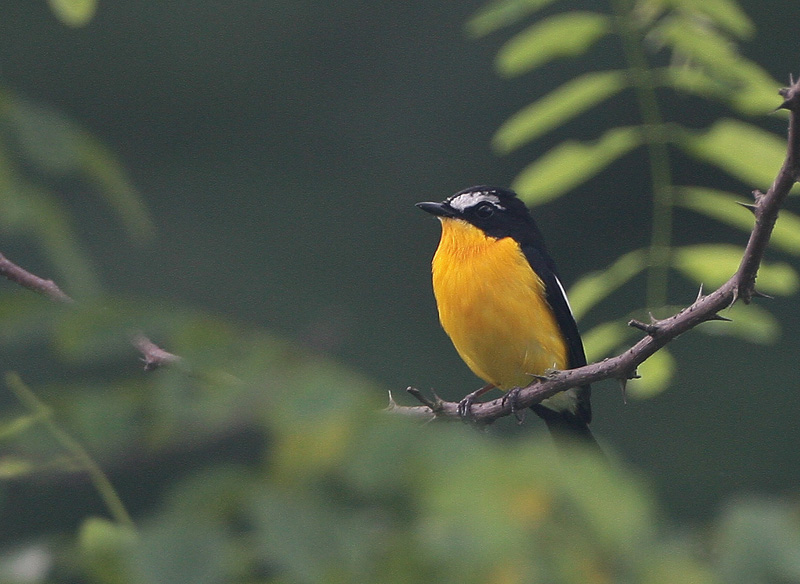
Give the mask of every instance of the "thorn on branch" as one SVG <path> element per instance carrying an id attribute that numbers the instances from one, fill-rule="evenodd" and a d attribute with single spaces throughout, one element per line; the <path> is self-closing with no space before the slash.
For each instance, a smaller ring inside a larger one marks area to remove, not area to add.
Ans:
<path id="1" fill-rule="evenodd" d="M 701 283 L 699 288 L 697 296 L 695 300 L 695 303 L 700 301 L 703 297 L 703 284 Z"/>
<path id="2" fill-rule="evenodd" d="M 790 111 L 795 112 L 800 109 L 800 89 L 798 89 L 798 83 L 794 79 L 792 75 L 790 75 L 790 86 L 780 89 L 777 94 L 784 98 L 783 103 L 779 105 L 777 109 L 786 109 Z"/>
<path id="3" fill-rule="evenodd" d="M 746 278 L 742 278 L 738 286 L 734 291 L 734 302 L 736 299 L 740 299 L 746 304 L 750 304 L 753 298 L 759 294 L 755 288 L 755 273 Z"/>
<path id="4" fill-rule="evenodd" d="M 651 336 L 655 336 L 659 331 L 660 327 L 657 321 L 653 322 L 649 324 L 644 323 L 635 319 L 633 319 L 628 322 L 628 326 L 641 330 Z"/>
<path id="5" fill-rule="evenodd" d="M 619 383 L 624 404 L 627 405 L 627 387 L 628 379 L 624 378 L 621 378 L 617 380 Z"/>
<path id="6" fill-rule="evenodd" d="M 436 414 L 442 411 L 444 402 L 436 393 L 432 391 L 433 396 L 433 400 L 426 397 L 421 391 L 416 388 L 410 386 L 406 388 L 407 392 L 424 405 L 428 407 L 434 414 Z"/>
<path id="7" fill-rule="evenodd" d="M 754 215 L 756 215 L 758 207 L 757 204 L 748 203 L 737 201 L 737 204 L 744 208 L 748 210 Z"/>
<path id="8" fill-rule="evenodd" d="M 794 112 L 800 108 L 800 92 L 792 78 L 790 76 L 790 87 L 783 88 L 778 91 L 779 95 L 785 99 L 776 109 L 785 109 Z"/>
<path id="9" fill-rule="evenodd" d="M 713 313 L 709 315 L 708 316 L 706 320 L 709 321 L 713 321 L 732 322 L 732 319 L 721 315 L 718 313 Z"/>
<path id="10" fill-rule="evenodd" d="M 731 297 L 730 301 L 725 308 L 729 309 L 739 300 L 740 296 L 739 288 L 738 286 L 734 286 L 731 292 Z"/>

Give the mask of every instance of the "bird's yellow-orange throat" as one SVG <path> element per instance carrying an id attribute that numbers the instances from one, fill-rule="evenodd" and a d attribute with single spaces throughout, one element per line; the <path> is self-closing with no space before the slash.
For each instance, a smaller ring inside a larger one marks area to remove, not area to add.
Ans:
<path id="1" fill-rule="evenodd" d="M 442 218 L 442 238 L 433 259 L 433 286 L 442 326 L 450 337 L 459 355 L 477 376 L 503 390 L 527 385 L 549 368 L 562 369 L 567 368 L 567 350 L 553 313 L 546 301 L 544 284 L 534 272 L 516 241 L 509 237 L 498 239 L 486 236 L 483 231 L 463 220 Z"/>

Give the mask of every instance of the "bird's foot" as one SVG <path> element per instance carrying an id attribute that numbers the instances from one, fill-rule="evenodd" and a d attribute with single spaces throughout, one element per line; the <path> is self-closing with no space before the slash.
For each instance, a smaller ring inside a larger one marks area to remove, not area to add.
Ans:
<path id="1" fill-rule="evenodd" d="M 479 397 L 495 387 L 494 385 L 490 384 L 472 392 L 466 396 L 458 403 L 457 410 L 458 416 L 464 421 L 469 422 L 474 421 L 472 413 L 472 406 Z"/>
<path id="2" fill-rule="evenodd" d="M 519 395 L 522 388 L 520 387 L 515 387 L 505 393 L 502 399 L 502 406 L 509 404 L 512 412 L 516 419 L 519 425 L 525 421 L 526 408 L 521 408 L 519 405 Z"/>

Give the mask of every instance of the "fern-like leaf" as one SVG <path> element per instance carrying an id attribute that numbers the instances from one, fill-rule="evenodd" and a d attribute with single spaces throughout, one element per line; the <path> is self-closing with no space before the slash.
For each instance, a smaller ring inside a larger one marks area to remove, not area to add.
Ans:
<path id="1" fill-rule="evenodd" d="M 597 41 L 611 32 L 612 24 L 609 16 L 593 12 L 580 12 L 576 11 L 547 18 L 531 26 L 508 41 L 499 51 L 496 61 L 496 67 L 502 75 L 510 77 L 524 73 L 558 58 L 573 57 L 584 53 Z"/>
<path id="2" fill-rule="evenodd" d="M 540 137 L 551 130 L 581 114 L 623 90 L 627 84 L 625 71 L 603 71 L 584 74 L 568 82 L 520 111 L 506 121 L 498 130 L 493 139 L 493 146 L 498 153 L 506 154 L 527 143 Z"/>
<path id="3" fill-rule="evenodd" d="M 594 176 L 600 171 L 641 144 L 644 138 L 638 128 L 627 127 L 609 129 L 604 135 L 594 142 L 567 141 L 555 147 L 524 169 L 511 185 L 528 204 L 537 205 L 555 199 Z"/>

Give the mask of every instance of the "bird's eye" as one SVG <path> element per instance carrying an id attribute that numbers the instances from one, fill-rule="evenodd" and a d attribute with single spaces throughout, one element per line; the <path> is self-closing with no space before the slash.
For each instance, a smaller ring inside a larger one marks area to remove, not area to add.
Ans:
<path id="1" fill-rule="evenodd" d="M 485 202 L 475 207 L 474 213 L 478 218 L 485 219 L 491 217 L 495 211 L 495 207 L 491 203 Z"/>

